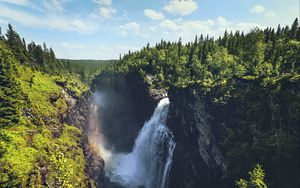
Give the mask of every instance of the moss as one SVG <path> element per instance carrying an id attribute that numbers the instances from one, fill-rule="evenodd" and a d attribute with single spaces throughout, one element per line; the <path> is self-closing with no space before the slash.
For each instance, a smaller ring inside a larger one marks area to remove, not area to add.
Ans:
<path id="1" fill-rule="evenodd" d="M 19 82 L 21 83 L 21 87 L 25 94 L 27 94 L 32 106 L 35 111 L 35 113 L 45 116 L 57 115 L 58 111 L 51 103 L 49 99 L 52 93 L 61 93 L 60 89 L 62 89 L 57 85 L 56 85 L 52 78 L 50 76 L 43 73 L 37 71 L 33 71 L 30 69 L 26 67 L 20 67 L 19 71 L 20 73 Z"/>
<path id="2" fill-rule="evenodd" d="M 65 179 L 60 186 L 71 187 L 87 187 L 87 178 L 84 172 L 85 166 L 84 155 L 80 144 L 82 133 L 78 128 L 62 123 L 62 115 L 66 114 L 68 107 L 66 101 L 66 96 L 65 92 L 74 97 L 79 97 L 89 88 L 74 76 L 65 75 L 55 76 L 35 70 L 19 64 L 10 49 L 0 42 L 0 54 L 3 59 L 3 63 L 0 68 L 6 72 L 1 79 L 1 90 L 0 94 L 7 102 L 7 104 L 15 104 L 11 106 L 5 105 L 0 106 L 0 112 L 14 115 L 8 116 L 7 121 L 0 121 L 0 187 L 43 187 L 43 178 L 50 182 L 54 179 Z M 42 168 L 47 168 L 47 173 L 46 177 L 41 171 Z M 65 169 L 61 171 L 58 169 L 63 165 Z M 66 83 L 65 85 L 58 84 L 58 81 Z M 9 126 L 2 126 L 7 122 Z M 60 158 L 61 154 L 64 158 Z"/>
<path id="3" fill-rule="evenodd" d="M 28 146 L 28 133 L 26 130 L 22 130 L 22 128 L 16 127 L 17 128 L 12 128 L 8 130 L 1 130 L 1 141 L 0 139 L 1 144 L 2 156 L 0 160 L 1 165 L 0 170 L 0 174 L 7 173 L 7 177 L 15 177 L 12 179 L 8 178 L 7 180 L 5 176 L 2 176 L 0 179 L 1 184 L 8 186 L 21 185 L 25 185 L 30 173 L 33 169 L 33 165 L 36 161 L 38 153 L 38 151 L 32 147 Z"/>

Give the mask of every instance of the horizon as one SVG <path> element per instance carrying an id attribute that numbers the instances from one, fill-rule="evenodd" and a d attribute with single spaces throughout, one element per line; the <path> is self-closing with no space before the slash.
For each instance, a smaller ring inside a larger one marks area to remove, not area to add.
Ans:
<path id="1" fill-rule="evenodd" d="M 114 60 L 119 59 L 120 54 L 124 55 L 129 51 L 136 51 L 147 45 L 148 42 L 152 46 L 160 42 L 161 39 L 168 41 L 177 41 L 180 37 L 184 43 L 194 40 L 195 35 L 208 35 L 211 37 L 217 37 L 223 34 L 225 30 L 230 31 L 240 31 L 247 32 L 256 27 L 263 29 L 267 27 L 271 27 L 276 28 L 279 24 L 282 26 L 291 25 L 295 18 L 299 17 L 299 0 L 291 0 L 287 2 L 283 0 L 275 0 L 271 2 L 267 0 L 246 0 L 242 2 L 236 0 L 232 0 L 225 2 L 198 0 L 167 0 L 161 1 L 157 0 L 140 2 L 136 0 L 92 0 L 85 1 L 81 0 L 44 0 L 40 1 L 34 0 L 0 0 L 0 25 L 4 34 L 9 22 L 19 34 L 26 39 L 27 43 L 33 41 L 40 44 L 44 42 L 53 49 L 58 59 L 91 60 Z"/>

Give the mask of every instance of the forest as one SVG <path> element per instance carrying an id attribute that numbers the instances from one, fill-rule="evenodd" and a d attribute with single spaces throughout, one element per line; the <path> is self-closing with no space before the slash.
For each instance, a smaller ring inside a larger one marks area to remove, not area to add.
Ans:
<path id="1" fill-rule="evenodd" d="M 0 117 L 0 187 L 39 187 L 43 186 L 58 187 L 87 187 L 89 181 L 85 172 L 85 160 L 83 150 L 81 146 L 83 130 L 70 124 L 69 125 L 67 114 L 74 106 L 73 101 L 78 100 L 89 88 L 87 79 L 91 79 L 92 75 L 97 73 L 98 67 L 102 67 L 102 63 L 98 64 L 88 63 L 84 65 L 86 73 L 89 73 L 89 78 L 83 77 L 82 70 L 82 66 L 56 59 L 55 55 L 52 49 L 32 42 L 26 45 L 25 40 L 20 37 L 10 24 L 5 35 L 0 35 Z"/>
<path id="2" fill-rule="evenodd" d="M 232 180 L 238 188 L 258 187 L 297 187 L 300 182 L 299 165 L 299 154 L 300 96 L 299 92 L 300 80 L 300 27 L 297 17 L 291 26 L 280 26 L 266 29 L 254 28 L 248 33 L 241 31 L 227 31 L 218 38 L 200 35 L 196 36 L 194 41 L 183 44 L 180 38 L 177 42 L 162 41 L 153 46 L 147 45 L 139 51 L 129 52 L 117 60 L 102 61 L 57 59 L 52 48 L 32 42 L 26 45 L 25 39 L 20 37 L 10 24 L 5 34 L 0 33 L 0 176 L 0 187 L 93 187 L 94 183 L 86 173 L 86 160 L 84 150 L 84 129 L 68 122 L 68 116 L 75 104 L 71 101 L 78 101 L 89 93 L 92 81 L 99 76 L 108 76 L 138 74 L 153 92 L 159 88 L 171 93 L 178 90 L 191 89 L 193 94 L 206 100 L 219 123 L 217 143 L 228 162 L 226 178 Z M 235 107 L 228 118 L 226 126 L 222 126 L 220 109 Z M 246 180 L 249 172 L 250 179 Z"/>

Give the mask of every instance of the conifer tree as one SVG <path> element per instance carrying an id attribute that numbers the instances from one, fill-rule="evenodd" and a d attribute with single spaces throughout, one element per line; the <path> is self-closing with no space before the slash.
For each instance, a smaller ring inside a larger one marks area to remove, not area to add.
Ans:
<path id="1" fill-rule="evenodd" d="M 0 50 L 0 105 L 0 125 L 3 126 L 8 126 L 18 124 L 20 119 L 21 112 L 22 100 L 24 99 L 19 84 L 17 83 L 15 79 L 16 71 L 15 63 L 13 59 L 13 55 L 12 54 L 9 56 Z M 2 44 L 0 44 L 0 48 Z"/>
<path id="2" fill-rule="evenodd" d="M 293 23 L 290 30 L 289 34 L 291 39 L 296 39 L 297 35 L 298 28 L 299 26 L 298 18 L 296 18 Z"/>

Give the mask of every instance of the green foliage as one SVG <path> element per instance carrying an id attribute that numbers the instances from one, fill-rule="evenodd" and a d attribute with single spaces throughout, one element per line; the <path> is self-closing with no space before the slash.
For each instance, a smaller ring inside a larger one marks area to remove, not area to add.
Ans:
<path id="1" fill-rule="evenodd" d="M 49 182 L 48 182 L 51 187 L 62 187 L 71 188 L 73 187 L 70 180 L 73 173 L 73 169 L 71 165 L 67 163 L 67 160 L 62 152 L 60 152 L 57 150 L 55 150 L 51 156 L 50 159 L 50 165 L 48 171 L 49 169 L 52 173 L 48 177 Z"/>
<path id="2" fill-rule="evenodd" d="M 299 104 L 300 30 L 297 18 L 291 27 L 278 27 L 276 31 L 270 28 L 263 30 L 257 28 L 246 34 L 238 32 L 232 33 L 225 32 L 223 37 L 217 39 L 201 36 L 195 38 L 194 42 L 182 44 L 181 40 L 172 43 L 163 41 L 152 47 L 148 46 L 139 51 L 126 54 L 118 61 L 86 61 L 56 60 L 54 52 L 45 45 L 41 46 L 33 42 L 27 45 L 10 25 L 5 38 L 0 32 L 0 171 L 0 187 L 52 186 L 75 187 L 88 187 L 84 170 L 85 163 L 82 149 L 80 147 L 81 130 L 63 123 L 68 108 L 67 101 L 79 98 L 88 88 L 85 83 L 90 83 L 96 74 L 109 74 L 122 75 L 134 72 L 139 73 L 150 85 L 150 89 L 168 89 L 193 88 L 193 95 L 199 95 L 206 98 L 207 103 L 218 113 L 213 113 L 216 117 L 224 115 L 222 111 L 216 111 L 224 107 L 230 109 L 230 114 L 226 114 L 228 122 L 217 122 L 216 125 L 227 125 L 215 128 L 220 130 L 222 151 L 228 160 L 228 175 L 234 177 L 244 173 L 258 161 L 263 163 L 268 172 L 267 182 L 270 187 L 294 187 L 299 181 L 297 163 L 299 163 Z M 238 187 L 266 187 L 264 180 L 264 172 L 259 165 L 250 174 L 250 180 L 241 180 L 236 183 Z"/>
<path id="3" fill-rule="evenodd" d="M 108 66 L 110 66 L 116 62 L 116 60 L 72 60 L 62 59 L 60 61 L 63 66 L 64 71 L 74 75 L 77 75 L 80 79 L 81 80 L 89 84 L 90 84 L 95 75 L 97 75 L 101 73 L 102 71 L 106 70 Z"/>
<path id="4" fill-rule="evenodd" d="M 8 32 L 7 37 L 0 40 L 0 187 L 42 187 L 46 186 L 57 187 L 87 187 L 87 178 L 84 172 L 85 168 L 85 164 L 84 155 L 80 144 L 82 136 L 81 131 L 77 128 L 63 123 L 68 109 L 68 101 L 75 100 L 79 98 L 85 91 L 89 89 L 87 85 L 80 81 L 76 75 L 69 74 L 65 74 L 60 70 L 60 66 L 56 67 L 58 74 L 54 74 L 56 70 L 52 69 L 46 56 L 50 59 L 56 61 L 53 51 L 44 45 L 41 56 L 36 55 L 30 55 L 31 52 L 24 50 L 18 50 L 19 36 L 10 28 Z M 19 57 L 26 57 L 24 61 Z M 36 52 L 33 48 L 32 53 Z"/>
<path id="5" fill-rule="evenodd" d="M 2 127 L 17 124 L 19 123 L 20 116 L 22 107 L 24 102 L 23 103 L 22 99 L 27 96 L 22 95 L 22 92 L 19 84 L 16 80 L 16 76 L 17 72 L 16 67 L 16 62 L 11 51 L 6 49 L 4 44 L 0 41 L 0 87 L 1 85 L 0 92 L 0 124 Z"/>
<path id="6" fill-rule="evenodd" d="M 263 30 L 256 28 L 246 35 L 237 31 L 235 34 L 226 31 L 224 35 L 217 40 L 207 37 L 196 37 L 194 42 L 183 45 L 181 41 L 173 43 L 162 41 L 154 47 L 148 46 L 137 52 L 127 54 L 119 61 L 106 67 L 102 72 L 120 73 L 135 72 L 140 72 L 147 82 L 146 76 L 152 76 L 158 78 L 154 84 L 159 87 L 169 88 L 172 87 L 182 88 L 189 87 L 197 87 L 203 93 L 221 91 L 218 93 L 212 93 L 224 98 L 230 99 L 224 95 L 233 88 L 229 84 L 234 82 L 235 78 L 251 79 L 263 84 L 263 80 L 274 80 L 286 73 L 294 75 L 299 74 L 299 62 L 300 46 L 299 41 L 295 36 L 300 29 L 297 18 L 291 28 L 283 29 L 279 26 L 278 30 L 275 34 L 274 29 L 270 28 Z M 226 102 L 226 100 L 221 100 L 219 101 Z"/>
<path id="7" fill-rule="evenodd" d="M 263 164 L 269 175 L 265 180 L 270 187 L 297 187 L 299 183 L 299 167 L 294 164 L 299 164 L 299 135 L 300 113 L 299 109 L 300 103 L 299 87 L 300 83 L 300 28 L 297 18 L 291 27 L 284 27 L 278 26 L 277 30 L 270 28 L 263 29 L 256 28 L 248 33 L 232 32 L 225 32 L 223 36 L 217 39 L 202 36 L 196 37 L 194 41 L 183 45 L 180 39 L 178 42 L 167 42 L 163 40 L 158 44 L 152 47 L 148 45 L 139 51 L 124 55 L 121 60 L 106 67 L 102 74 L 120 75 L 129 74 L 133 72 L 139 74 L 150 86 L 150 92 L 154 89 L 166 89 L 171 92 L 185 88 L 190 88 L 194 95 L 199 95 L 205 102 L 213 116 L 214 124 L 214 129 L 220 133 L 220 141 L 218 141 L 224 155 L 228 162 L 228 177 L 236 177 L 248 171 L 249 167 L 255 165 L 258 161 Z"/>
<path id="8" fill-rule="evenodd" d="M 21 127 L 23 128 L 17 127 L 19 128 L 11 128 L 8 130 L 2 129 L 0 133 L 1 152 L 0 163 L 1 164 L 0 169 L 0 187 L 16 187 L 19 185 L 25 186 L 29 175 L 33 169 L 33 165 L 36 159 L 38 151 L 31 147 L 27 146 L 26 127 Z"/>
<path id="9" fill-rule="evenodd" d="M 250 177 L 250 179 L 248 181 L 244 179 L 240 179 L 239 181 L 236 181 L 236 186 L 240 188 L 267 188 L 267 186 L 265 182 L 264 181 L 265 174 L 264 170 L 263 170 L 261 165 L 257 164 L 253 170 L 253 171 L 248 173 Z"/>

